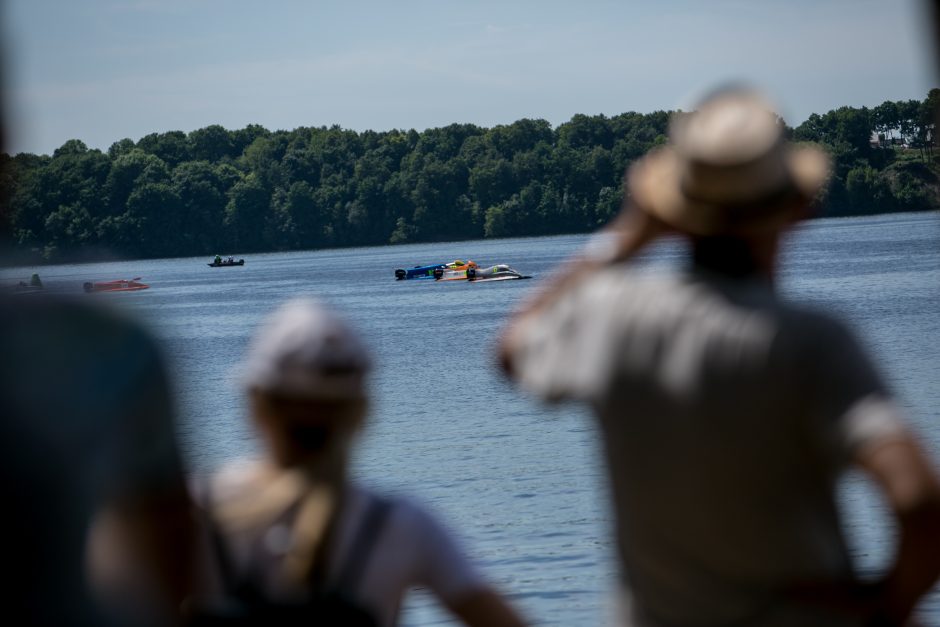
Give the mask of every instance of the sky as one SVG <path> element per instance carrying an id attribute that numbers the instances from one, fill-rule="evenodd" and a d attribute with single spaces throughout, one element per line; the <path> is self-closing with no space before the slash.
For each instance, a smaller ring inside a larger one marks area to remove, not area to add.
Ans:
<path id="1" fill-rule="evenodd" d="M 216 123 L 232 130 L 257 123 L 271 130 L 336 124 L 354 130 L 426 129 L 460 122 L 490 127 L 526 118 L 543 118 L 555 126 L 579 113 L 591 115 L 693 108 L 697 98 L 720 83 L 746 80 L 766 90 L 790 125 L 843 105 L 872 107 L 886 100 L 922 99 L 938 81 L 922 0 L 583 0 L 564 2 L 549 0 L 267 0 L 6 0 L 2 7 L 3 54 L 6 60 L 4 102 L 11 124 L 8 151 L 49 154 L 69 139 L 80 139 L 90 147 L 105 150 L 117 140 L 173 130 L 190 131 Z"/>

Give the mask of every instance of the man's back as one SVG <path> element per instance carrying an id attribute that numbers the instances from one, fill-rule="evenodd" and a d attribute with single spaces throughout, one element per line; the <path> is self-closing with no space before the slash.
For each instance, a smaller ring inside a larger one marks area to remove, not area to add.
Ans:
<path id="1" fill-rule="evenodd" d="M 723 624 L 774 620 L 784 588 L 806 581 L 846 581 L 853 575 L 834 503 L 834 480 L 863 439 L 899 428 L 895 415 L 887 406 L 880 381 L 847 331 L 829 318 L 782 304 L 763 281 L 720 278 L 703 272 L 687 277 L 643 277 L 618 266 L 599 274 L 560 299 L 530 330 L 517 363 L 520 383 L 547 397 L 589 400 L 601 420 L 618 519 L 618 539 L 628 581 L 639 611 L 667 624 Z"/>
<path id="2" fill-rule="evenodd" d="M 640 625 L 721 625 L 904 624 L 920 598 L 940 578 L 940 546 L 935 539 L 940 520 L 940 483 L 915 435 L 906 430 L 872 367 L 845 328 L 830 319 L 778 303 L 771 292 L 784 232 L 807 215 L 828 180 L 829 158 L 817 146 L 788 143 L 780 117 L 757 91 L 738 85 L 714 91 L 691 112 L 672 117 L 668 143 L 633 163 L 625 176 L 625 209 L 611 222 L 606 238 L 596 238 L 514 316 L 500 343 L 501 364 L 526 387 L 547 399 L 570 398 L 591 402 L 603 425 L 614 494 L 622 568 L 635 602 L 624 616 Z M 835 477 L 850 462 L 867 473 L 884 495 L 899 530 L 895 557 L 881 580 L 865 584 L 854 579 L 839 527 L 834 494 Z M 641 278 L 627 273 L 622 265 L 655 240 L 670 232 L 687 240 L 696 272 L 690 279 Z"/>

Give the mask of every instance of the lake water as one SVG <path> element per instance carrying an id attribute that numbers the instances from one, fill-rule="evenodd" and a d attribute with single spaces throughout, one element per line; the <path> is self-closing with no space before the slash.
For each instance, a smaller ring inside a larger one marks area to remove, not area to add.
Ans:
<path id="1" fill-rule="evenodd" d="M 121 302 L 144 318 L 162 340 L 178 392 L 182 446 L 192 470 L 205 471 L 256 449 L 256 439 L 246 423 L 244 400 L 237 385 L 237 368 L 249 336 L 263 315 L 284 299 L 308 294 L 329 302 L 351 319 L 377 357 L 372 418 L 356 457 L 356 476 L 387 493 L 407 493 L 428 506 L 454 529 L 483 571 L 537 624 L 588 625 L 603 623 L 614 574 L 602 460 L 591 419 L 577 407 L 549 409 L 515 392 L 493 364 L 493 342 L 507 315 L 519 299 L 551 277 L 553 267 L 583 245 L 586 236 L 552 237 L 252 255 L 244 267 L 211 269 L 202 258 L 137 261 L 5 270 L 4 278 L 26 279 L 35 270 L 50 289 L 79 290 L 83 281 L 141 277 L 151 290 L 89 296 Z M 780 290 L 785 295 L 838 313 L 858 331 L 934 456 L 940 457 L 940 214 L 930 213 L 812 221 L 793 232 L 782 266 Z M 883 566 L 893 550 L 893 535 L 882 501 L 861 478 L 849 478 L 842 491 L 848 533 L 861 567 L 871 573 Z M 394 268 L 455 259 L 473 259 L 482 265 L 506 263 L 535 279 L 478 284 L 393 280 Z M 449 618 L 419 592 L 405 606 L 403 625 L 448 624 Z M 638 262 L 652 272 L 671 271 L 681 265 L 684 253 L 675 241 L 656 246 Z M 929 624 L 940 624 L 940 595 L 934 593 L 920 609 Z"/>

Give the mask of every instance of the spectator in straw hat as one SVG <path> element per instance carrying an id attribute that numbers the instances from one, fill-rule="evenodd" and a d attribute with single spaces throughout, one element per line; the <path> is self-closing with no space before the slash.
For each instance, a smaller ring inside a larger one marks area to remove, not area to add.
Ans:
<path id="1" fill-rule="evenodd" d="M 524 389 L 549 400 L 572 399 L 589 403 L 601 423 L 613 496 L 624 592 L 623 619 L 632 625 L 830 625 L 903 624 L 940 573 L 940 485 L 919 444 L 906 427 L 885 385 L 854 337 L 832 317 L 783 302 L 772 289 L 778 250 L 785 229 L 803 217 L 827 179 L 828 159 L 819 149 L 789 145 L 770 106 L 754 91 L 735 87 L 712 94 L 696 111 L 673 119 L 670 144 L 638 161 L 626 176 L 630 203 L 607 234 L 595 238 L 581 257 L 513 317 L 501 341 L 501 362 Z M 865 470 L 882 490 L 899 526 L 900 537 L 895 561 L 880 582 L 863 584 L 856 575 L 840 526 L 835 493 L 836 477 L 851 464 Z M 669 232 L 690 241 L 692 266 L 680 276 L 646 276 L 623 263 L 652 241 Z"/>
<path id="2" fill-rule="evenodd" d="M 216 476 L 198 500 L 206 506 L 219 582 L 214 604 L 203 599 L 192 604 L 195 623 L 217 625 L 227 618 L 240 625 L 267 624 L 396 625 L 402 597 L 413 587 L 424 586 L 467 625 L 516 627 L 523 624 L 517 615 L 477 573 L 442 526 L 424 510 L 406 500 L 382 498 L 348 480 L 350 449 L 367 416 L 368 400 L 366 381 L 371 359 L 355 332 L 333 313 L 315 301 L 302 299 L 286 303 L 267 320 L 251 344 L 244 374 L 253 419 L 262 437 L 265 451 L 262 461 L 234 463 Z"/>

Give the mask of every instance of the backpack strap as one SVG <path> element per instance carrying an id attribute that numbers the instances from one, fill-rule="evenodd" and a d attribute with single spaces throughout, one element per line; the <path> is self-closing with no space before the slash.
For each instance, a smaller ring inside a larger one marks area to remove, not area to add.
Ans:
<path id="1" fill-rule="evenodd" d="M 213 499 L 211 480 L 206 480 L 203 485 L 204 505 L 198 508 L 209 536 L 210 546 L 214 555 L 223 595 L 230 598 L 240 599 L 244 601 L 253 601 L 260 598 L 260 592 L 253 578 L 245 573 L 240 573 L 236 567 L 235 561 L 219 521 L 212 511 Z"/>
<path id="2" fill-rule="evenodd" d="M 347 595 L 351 595 L 356 589 L 374 548 L 377 543 L 392 507 L 392 503 L 385 499 L 377 497 L 371 497 L 362 521 L 351 544 L 350 553 L 344 561 L 335 584 L 331 588 Z"/>
<path id="3" fill-rule="evenodd" d="M 352 540 L 349 554 L 342 565 L 334 585 L 326 585 L 326 572 L 339 530 L 342 507 L 345 499 L 341 497 L 335 507 L 321 541 L 323 547 L 313 565 L 309 577 L 310 589 L 315 592 L 334 591 L 349 597 L 355 591 L 392 508 L 392 503 L 386 499 L 367 495 L 368 502 L 364 516 Z M 212 499 L 211 488 L 208 481 L 204 486 L 204 506 L 199 509 L 205 525 L 216 562 L 224 594 L 247 601 L 258 598 L 258 591 L 249 579 L 237 572 L 233 558 L 219 523 L 212 512 Z"/>

